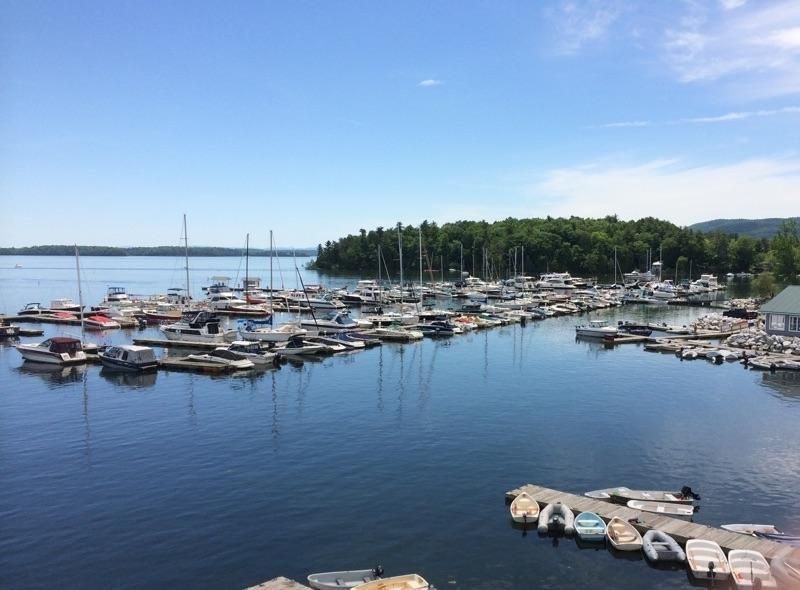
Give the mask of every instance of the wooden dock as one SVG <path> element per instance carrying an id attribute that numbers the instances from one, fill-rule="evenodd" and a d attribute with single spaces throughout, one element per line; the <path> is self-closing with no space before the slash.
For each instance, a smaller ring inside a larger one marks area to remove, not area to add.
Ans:
<path id="1" fill-rule="evenodd" d="M 769 560 L 790 555 L 795 550 L 792 546 L 700 524 L 634 509 L 609 502 L 576 495 L 531 484 L 506 492 L 506 501 L 509 502 L 524 490 L 542 506 L 556 502 L 560 502 L 570 507 L 576 514 L 585 511 L 594 512 L 607 521 L 615 516 L 625 520 L 638 519 L 639 523 L 633 523 L 641 533 L 654 529 L 662 530 L 683 544 L 690 539 L 703 539 L 717 542 L 726 552 L 732 549 L 743 549 L 759 551 Z"/>
<path id="2" fill-rule="evenodd" d="M 245 590 L 311 590 L 308 587 L 299 583 L 284 577 L 278 577 L 262 583 L 258 585 L 246 588 Z"/>

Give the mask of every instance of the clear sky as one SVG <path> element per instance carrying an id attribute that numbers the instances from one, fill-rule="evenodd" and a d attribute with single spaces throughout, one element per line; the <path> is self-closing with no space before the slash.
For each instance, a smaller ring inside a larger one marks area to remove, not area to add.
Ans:
<path id="1" fill-rule="evenodd" d="M 764 217 L 800 215 L 800 1 L 718 0 L 416 1 L 79 1 L 5 0 L 0 7 L 0 246 L 63 243 L 146 245 L 179 243 L 182 213 L 188 213 L 190 244 L 240 246 L 249 231 L 253 246 L 264 246 L 271 228 L 279 246 L 306 246 L 380 225 L 520 216 L 618 214 L 623 220 L 652 214 L 684 225 L 715 217 Z"/>

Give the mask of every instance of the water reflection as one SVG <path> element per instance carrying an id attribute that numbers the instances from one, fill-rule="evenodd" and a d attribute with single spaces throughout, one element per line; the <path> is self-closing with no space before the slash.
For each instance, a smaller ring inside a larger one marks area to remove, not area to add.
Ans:
<path id="1" fill-rule="evenodd" d="M 79 365 L 63 366 L 54 364 L 26 361 L 17 369 L 21 374 L 34 375 L 42 379 L 51 386 L 55 387 L 82 382 L 87 369 L 87 365 Z"/>
<path id="2" fill-rule="evenodd" d="M 104 366 L 100 371 L 100 376 L 104 378 L 105 380 L 118 386 L 126 386 L 138 389 L 149 388 L 154 386 L 156 382 L 158 373 L 157 371 L 152 371 L 140 373 L 136 372 L 115 371 Z"/>
<path id="3" fill-rule="evenodd" d="M 800 402 L 800 371 L 796 372 L 790 371 L 776 371 L 775 373 L 767 372 L 762 372 L 762 378 L 761 385 L 766 387 L 770 392 L 780 399 L 795 403 Z"/>

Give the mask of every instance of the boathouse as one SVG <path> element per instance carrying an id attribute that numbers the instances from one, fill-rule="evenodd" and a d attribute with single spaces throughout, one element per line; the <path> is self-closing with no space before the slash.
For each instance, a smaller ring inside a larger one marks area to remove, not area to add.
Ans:
<path id="1" fill-rule="evenodd" d="M 768 334 L 786 336 L 800 336 L 800 286 L 788 286 L 776 296 L 761 307 L 760 312 L 765 318 L 765 328 Z"/>

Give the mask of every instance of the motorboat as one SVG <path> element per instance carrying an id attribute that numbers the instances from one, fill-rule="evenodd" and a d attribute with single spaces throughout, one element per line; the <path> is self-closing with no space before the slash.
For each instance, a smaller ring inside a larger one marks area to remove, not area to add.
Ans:
<path id="1" fill-rule="evenodd" d="M 293 292 L 287 295 L 287 302 L 302 306 L 307 306 L 313 309 L 328 310 L 340 310 L 346 308 L 345 304 L 329 295 L 325 295 L 321 297 L 315 297 L 309 296 L 305 291 Z"/>
<path id="2" fill-rule="evenodd" d="M 643 550 L 647 558 L 652 562 L 684 562 L 686 558 L 685 552 L 674 538 L 662 531 L 657 529 L 653 529 L 646 532 L 643 538 Z"/>
<path id="3" fill-rule="evenodd" d="M 332 349 L 332 351 L 338 352 L 348 350 L 363 350 L 366 346 L 364 342 L 356 339 L 354 340 L 347 340 L 340 338 L 340 335 L 346 335 L 348 332 L 338 332 L 334 335 L 330 336 L 308 336 L 303 339 L 307 342 L 311 342 L 325 345 Z"/>
<path id="4" fill-rule="evenodd" d="M 112 305 L 127 304 L 131 301 L 124 287 L 111 287 L 108 287 L 106 296 L 104 302 L 106 304 Z"/>
<path id="5" fill-rule="evenodd" d="M 436 320 L 426 323 L 418 324 L 416 328 L 424 334 L 422 335 L 433 337 L 445 337 L 454 335 L 456 327 L 448 321 Z"/>
<path id="6" fill-rule="evenodd" d="M 434 590 L 432 586 L 421 576 L 417 574 L 408 574 L 405 575 L 383 578 L 375 580 L 352 587 L 356 590 Z"/>
<path id="7" fill-rule="evenodd" d="M 563 531 L 565 535 L 571 535 L 574 531 L 574 514 L 568 506 L 560 502 L 549 504 L 540 512 L 538 526 L 538 532 L 544 534 L 550 531 Z"/>
<path id="8" fill-rule="evenodd" d="M 84 328 L 92 330 L 97 330 L 118 329 L 122 326 L 117 322 L 106 316 L 101 314 L 95 314 L 83 318 L 83 324 Z"/>
<path id="9" fill-rule="evenodd" d="M 610 326 L 606 320 L 591 320 L 588 325 L 582 325 L 576 326 L 576 335 L 583 337 L 593 337 L 597 338 L 612 337 L 616 336 L 618 333 L 618 327 Z"/>
<path id="10" fill-rule="evenodd" d="M 244 355 L 231 351 L 226 348 L 218 348 L 208 353 L 196 354 L 189 354 L 185 360 L 215 364 L 226 366 L 238 370 L 250 369 L 254 367 L 255 363 Z"/>
<path id="11" fill-rule="evenodd" d="M 780 588 L 786 590 L 800 590 L 800 555 L 796 554 L 792 556 L 775 558 L 771 560 L 770 569 Z"/>
<path id="12" fill-rule="evenodd" d="M 257 366 L 269 366 L 274 365 L 277 357 L 276 354 L 262 350 L 258 342 L 248 341 L 234 341 L 226 347 L 219 347 L 215 350 L 227 350 L 235 353 L 251 361 Z"/>
<path id="13" fill-rule="evenodd" d="M 363 332 L 366 336 L 376 338 L 382 341 L 399 342 L 407 342 L 417 340 L 422 340 L 424 336 L 422 332 L 418 330 L 402 329 L 387 327 L 377 327 Z"/>
<path id="14" fill-rule="evenodd" d="M 675 503 L 637 500 L 629 500 L 626 505 L 630 508 L 652 513 L 661 514 L 673 517 L 691 519 L 694 513 L 694 507 L 690 505 Z"/>
<path id="15" fill-rule="evenodd" d="M 50 311 L 60 311 L 80 313 L 81 309 L 81 305 L 74 303 L 70 298 L 59 298 L 51 300 L 50 306 Z"/>
<path id="16" fill-rule="evenodd" d="M 279 356 L 287 357 L 306 356 L 311 356 L 327 352 L 327 346 L 320 344 L 305 342 L 301 337 L 293 337 L 284 345 L 273 349 L 273 352 Z"/>
<path id="17" fill-rule="evenodd" d="M 777 589 L 778 585 L 770 570 L 770 565 L 762 554 L 758 551 L 737 549 L 729 551 L 728 558 L 732 578 L 736 588 L 750 588 Z"/>
<path id="18" fill-rule="evenodd" d="M 604 540 L 606 533 L 606 524 L 600 516 L 593 512 L 581 512 L 575 519 L 575 534 L 583 541 L 587 541 L 591 542 Z"/>
<path id="19" fill-rule="evenodd" d="M 729 563 L 721 547 L 716 542 L 700 539 L 691 539 L 686 542 L 685 552 L 690 571 L 695 578 L 704 579 L 725 580 L 729 577 L 731 572 Z"/>
<path id="20" fill-rule="evenodd" d="M 572 290 L 576 288 L 574 283 L 570 274 L 565 272 L 566 273 L 549 273 L 541 275 L 539 281 L 535 283 L 536 288 L 541 289 L 566 290 Z"/>
<path id="21" fill-rule="evenodd" d="M 50 313 L 50 310 L 44 307 L 38 302 L 34 302 L 26 304 L 24 308 L 16 314 L 20 316 L 37 315 L 46 314 Z"/>
<path id="22" fill-rule="evenodd" d="M 307 334 L 307 330 L 301 327 L 296 323 L 287 323 L 282 325 L 277 328 L 272 328 L 273 322 L 271 317 L 269 320 L 258 321 L 254 320 L 247 320 L 239 331 L 241 336 L 244 340 L 274 343 L 288 342 L 289 338 L 303 336 Z"/>
<path id="23" fill-rule="evenodd" d="M 320 319 L 313 318 L 311 319 L 305 319 L 300 322 L 301 326 L 307 329 L 322 331 L 338 331 L 353 330 L 364 327 L 371 327 L 371 323 L 367 322 L 363 324 L 355 320 L 345 313 L 337 312 L 332 312 Z"/>
<path id="24" fill-rule="evenodd" d="M 537 501 L 525 492 L 521 492 L 511 503 L 509 508 L 511 517 L 514 522 L 518 523 L 535 525 L 538 520 L 540 512 L 540 508 Z"/>
<path id="25" fill-rule="evenodd" d="M 182 313 L 179 307 L 174 303 L 157 303 L 155 308 L 145 309 L 143 313 L 147 323 L 157 324 L 163 321 L 170 322 L 175 322 L 180 320 L 182 316 Z"/>
<path id="26" fill-rule="evenodd" d="M 218 293 L 209 293 L 207 304 L 209 309 L 219 311 L 233 311 L 237 309 L 241 311 L 249 305 L 246 301 L 236 297 L 233 293 L 227 292 L 220 292 Z M 260 308 L 263 312 L 263 308 Z"/>
<path id="27" fill-rule="evenodd" d="M 643 540 L 637 529 L 630 523 L 620 518 L 615 516 L 608 522 L 606 535 L 613 548 L 623 551 L 638 551 L 642 549 L 643 545 Z"/>
<path id="28" fill-rule="evenodd" d="M 149 347 L 132 345 L 118 345 L 111 346 L 98 353 L 101 363 L 106 367 L 117 370 L 140 372 L 158 369 L 158 361 L 155 356 L 153 349 Z"/>
<path id="29" fill-rule="evenodd" d="M 53 337 L 42 342 L 33 344 L 18 344 L 14 346 L 18 350 L 25 360 L 34 362 L 64 365 L 75 364 L 79 364 L 87 362 L 87 358 L 80 340 L 70 337 Z"/>
<path id="30" fill-rule="evenodd" d="M 612 488 L 601 489 L 587 492 L 583 493 L 587 497 L 594 499 L 607 500 L 611 500 L 612 494 L 622 493 L 632 491 L 626 487 L 616 487 Z"/>
<path id="31" fill-rule="evenodd" d="M 188 342 L 229 342 L 235 340 L 237 334 L 235 330 L 222 327 L 219 320 L 215 314 L 204 311 L 190 311 L 184 313 L 180 321 L 160 326 L 160 331 L 170 340 Z"/>
<path id="32" fill-rule="evenodd" d="M 619 491 L 610 494 L 612 501 L 626 505 L 629 500 L 638 500 L 685 504 L 693 504 L 696 500 L 700 500 L 700 496 L 694 493 L 690 487 L 684 486 L 681 490 L 676 492 L 671 491 L 637 490 Z"/>
<path id="33" fill-rule="evenodd" d="M 380 565 L 372 569 L 329 572 L 311 574 L 307 577 L 310 587 L 318 590 L 338 590 L 351 588 L 382 578 L 384 571 Z"/>
<path id="34" fill-rule="evenodd" d="M 19 333 L 19 327 L 15 325 L 8 324 L 3 318 L 0 318 L 0 339 L 10 338 L 14 338 L 18 337 Z"/>

